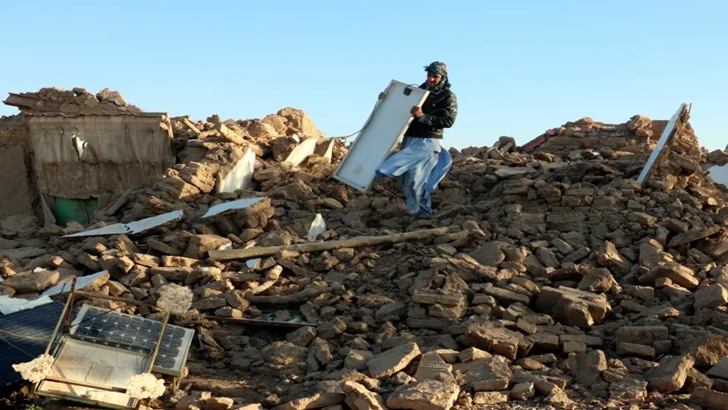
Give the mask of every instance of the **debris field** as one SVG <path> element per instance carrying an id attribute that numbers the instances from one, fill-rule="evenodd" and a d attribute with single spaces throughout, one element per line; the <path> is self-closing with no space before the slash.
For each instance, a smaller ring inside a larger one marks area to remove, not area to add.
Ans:
<path id="1" fill-rule="evenodd" d="M 45 225 L 33 215 L 11 216 L 0 221 L 0 295 L 31 300 L 50 287 L 72 278 L 108 271 L 84 291 L 155 303 L 159 288 L 170 283 L 191 288 L 194 295 L 190 311 L 172 316 L 171 323 L 195 329 L 198 336 L 187 362 L 188 372 L 177 389 L 143 404 L 148 408 L 198 409 L 353 410 L 378 409 L 444 410 L 470 408 L 728 409 L 728 190 L 703 172 L 708 165 L 728 163 L 728 150 L 706 152 L 688 122 L 679 127 L 645 184 L 636 182 L 667 123 L 636 115 L 622 124 L 604 124 L 585 118 L 548 130 L 544 143 L 524 152 L 513 138 L 503 137 L 492 147 L 450 148 L 454 165 L 433 195 L 434 219 L 413 221 L 405 213 L 403 194 L 394 180 L 381 180 L 363 194 L 330 177 L 348 150 L 343 140 L 325 137 L 302 110 L 285 108 L 262 119 L 224 120 L 214 115 L 201 122 L 184 117 L 171 117 L 175 163 L 159 180 L 127 192 L 97 213 L 94 224 Z M 87 107 L 136 112 L 118 92 L 45 89 L 32 95 L 43 103 L 26 110 L 80 112 Z M 127 223 L 174 211 L 183 211 L 182 217 L 140 233 L 74 237 L 68 235 L 119 223 Z M 249 188 L 219 193 L 221 181 L 250 149 L 256 157 Z M 81 302 L 149 318 L 162 318 L 153 308 L 88 297 Z M 248 198 L 260 199 L 252 205 L 203 218 L 211 206 Z M 313 138 L 314 152 L 301 157 L 295 150 Z M 0 119 L 0 136 L 6 123 L 18 127 L 21 115 Z M 310 233 L 318 214 L 326 224 L 324 230 Z M 28 399 L 16 394 L 6 405 Z"/>

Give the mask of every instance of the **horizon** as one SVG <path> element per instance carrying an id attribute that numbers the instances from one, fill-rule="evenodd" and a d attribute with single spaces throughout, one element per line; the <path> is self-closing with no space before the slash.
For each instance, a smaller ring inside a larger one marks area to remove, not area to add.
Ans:
<path id="1" fill-rule="evenodd" d="M 217 113 L 222 119 L 259 119 L 286 107 L 302 109 L 327 138 L 352 134 L 363 126 L 381 92 L 392 80 L 420 85 L 425 79 L 424 66 L 435 60 L 445 61 L 460 108 L 454 127 L 446 130 L 442 146 L 458 148 L 491 146 L 502 136 L 512 136 L 520 146 L 548 130 L 586 116 L 603 123 L 622 124 L 638 113 L 655 120 L 669 120 L 682 103 L 692 104 L 691 123 L 703 148 L 726 150 L 722 111 L 728 87 L 723 74 L 728 58 L 724 51 L 728 30 L 721 18 L 728 9 L 728 4 L 709 0 L 690 7 L 674 0 L 588 4 L 563 0 L 546 4 L 528 1 L 507 4 L 419 2 L 344 4 L 332 1 L 259 3 L 213 2 L 202 4 L 185 1 L 145 3 L 135 0 L 123 4 L 76 0 L 35 9 L 28 3 L 8 3 L 0 20 L 8 33 L 23 33 L 0 45 L 0 53 L 8 59 L 0 70 L 0 97 L 3 101 L 9 93 L 35 92 L 45 87 L 85 88 L 94 94 L 105 88 L 120 92 L 128 102 L 147 112 L 166 112 L 172 117 L 187 115 L 196 122 Z M 20 110 L 0 103 L 0 115 L 17 115 Z"/>

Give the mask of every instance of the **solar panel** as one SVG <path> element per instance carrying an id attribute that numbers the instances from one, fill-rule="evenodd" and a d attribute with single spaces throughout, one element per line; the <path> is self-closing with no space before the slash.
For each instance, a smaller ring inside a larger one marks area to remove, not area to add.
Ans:
<path id="1" fill-rule="evenodd" d="M 161 322 L 87 305 L 83 305 L 72 324 L 70 331 L 74 338 L 91 341 L 98 344 L 127 350 L 140 353 L 151 353 L 155 348 L 162 326 Z M 176 376 L 181 375 L 194 334 L 194 330 L 168 324 L 161 341 L 153 368 L 154 372 Z"/>
<path id="2" fill-rule="evenodd" d="M 63 310 L 64 306 L 61 302 L 54 302 L 6 315 L 0 315 L 0 385 L 5 385 L 22 379 L 21 375 L 13 369 L 11 365 L 31 361 L 44 352 L 53 334 L 54 329 Z"/>
<path id="3" fill-rule="evenodd" d="M 70 337 L 64 337 L 55 358 L 50 375 L 38 385 L 36 392 L 42 396 L 67 399 L 97 406 L 103 403 L 103 407 L 119 409 L 136 409 L 138 400 L 126 394 L 126 388 L 131 378 L 147 371 L 149 355 L 101 345 L 97 343 L 74 339 Z"/>

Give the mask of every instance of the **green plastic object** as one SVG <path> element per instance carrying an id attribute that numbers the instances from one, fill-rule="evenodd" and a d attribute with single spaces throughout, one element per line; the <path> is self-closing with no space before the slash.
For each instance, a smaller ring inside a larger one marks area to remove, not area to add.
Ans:
<path id="1" fill-rule="evenodd" d="M 88 224 L 95 219 L 94 213 L 98 208 L 98 199 L 94 198 L 86 199 L 75 199 L 71 198 L 55 197 L 55 210 L 56 224 L 63 227 L 67 227 L 69 222 L 74 221 L 84 225 Z"/>

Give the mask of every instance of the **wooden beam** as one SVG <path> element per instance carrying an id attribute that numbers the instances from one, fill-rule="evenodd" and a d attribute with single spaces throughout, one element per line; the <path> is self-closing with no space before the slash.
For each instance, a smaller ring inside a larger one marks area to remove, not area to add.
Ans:
<path id="1" fill-rule="evenodd" d="M 266 326 L 288 327 L 301 328 L 299 327 L 314 326 L 314 328 L 317 324 L 308 323 L 304 322 L 299 323 L 293 322 L 275 321 L 271 321 L 256 319 L 235 318 L 229 317 L 205 316 L 206 319 L 211 320 L 222 322 L 242 324 L 243 325 Z"/>
<path id="2" fill-rule="evenodd" d="M 182 120 L 185 125 L 196 134 L 199 136 L 201 133 L 201 132 L 187 117 L 183 117 Z"/>
<path id="3" fill-rule="evenodd" d="M 209 250 L 208 253 L 210 258 L 217 261 L 254 258 L 255 257 L 273 255 L 282 251 L 291 251 L 303 253 L 318 252 L 329 250 L 345 248 L 352 248 L 397 243 L 407 241 L 424 239 L 449 233 L 457 230 L 457 228 L 449 227 L 436 228 L 381 236 L 363 236 L 351 238 L 343 240 L 305 243 L 301 244 L 263 247 L 258 247 L 246 249 L 220 250 Z"/>
<path id="4" fill-rule="evenodd" d="M 71 380 L 59 377 L 48 376 L 44 378 L 45 381 L 49 381 L 74 385 L 99 389 L 109 391 L 117 392 L 126 394 L 126 389 L 110 386 L 93 383 L 88 382 L 84 381 Z"/>

